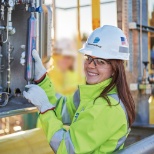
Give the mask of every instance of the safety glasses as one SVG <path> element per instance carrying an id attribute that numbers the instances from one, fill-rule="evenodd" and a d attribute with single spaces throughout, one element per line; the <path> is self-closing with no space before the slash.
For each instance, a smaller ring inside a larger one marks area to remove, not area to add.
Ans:
<path id="1" fill-rule="evenodd" d="M 92 58 L 91 56 L 87 55 L 84 56 L 85 60 L 86 65 L 87 64 L 91 64 L 91 62 L 93 62 L 95 66 L 95 67 L 102 68 L 109 68 L 111 64 L 109 60 L 104 59 L 100 58 Z"/>

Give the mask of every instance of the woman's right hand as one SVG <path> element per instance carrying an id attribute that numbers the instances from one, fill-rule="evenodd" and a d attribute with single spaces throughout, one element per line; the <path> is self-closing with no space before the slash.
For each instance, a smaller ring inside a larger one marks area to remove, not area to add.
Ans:
<path id="1" fill-rule="evenodd" d="M 43 64 L 39 56 L 38 52 L 34 49 L 33 48 L 32 55 L 34 59 L 35 67 L 34 74 L 35 72 L 34 77 L 34 81 L 39 82 L 40 82 L 42 78 L 43 78 L 47 71 L 43 65 Z M 25 56 L 25 52 L 26 51 L 22 52 L 20 60 L 20 64 L 25 65 L 26 61 L 25 59 L 26 55 Z"/>
<path id="2" fill-rule="evenodd" d="M 44 66 L 43 65 L 43 64 L 39 56 L 38 52 L 34 49 L 33 48 L 32 55 L 34 59 L 35 66 L 35 70 L 34 81 L 39 82 L 46 73 L 47 72 Z"/>

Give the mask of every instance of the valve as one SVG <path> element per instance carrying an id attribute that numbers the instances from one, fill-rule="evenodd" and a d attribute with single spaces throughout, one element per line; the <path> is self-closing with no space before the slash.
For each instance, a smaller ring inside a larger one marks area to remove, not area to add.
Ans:
<path id="1" fill-rule="evenodd" d="M 40 6 L 36 8 L 34 6 L 30 6 L 28 9 L 29 12 L 36 12 L 41 13 L 42 11 L 42 7 Z"/>

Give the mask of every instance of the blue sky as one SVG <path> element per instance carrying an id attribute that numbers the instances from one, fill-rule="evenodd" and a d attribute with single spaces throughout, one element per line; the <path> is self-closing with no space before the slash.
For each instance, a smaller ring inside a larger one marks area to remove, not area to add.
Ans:
<path id="1" fill-rule="evenodd" d="M 56 17 L 57 21 L 56 29 L 57 35 L 57 39 L 66 38 L 74 38 L 76 35 L 77 37 L 77 13 L 76 9 L 69 10 L 65 11 L 63 10 L 57 9 L 57 13 Z M 112 1 L 112 3 L 101 4 L 101 9 L 100 7 L 101 15 L 100 20 L 101 26 L 108 24 L 117 26 L 117 19 L 116 6 L 116 2 L 113 2 L 115 0 L 112 0 Z M 92 30 L 92 22 L 91 7 L 89 6 L 90 7 L 85 7 L 80 9 L 80 20 L 81 34 L 85 33 L 90 34 Z M 58 7 L 69 8 L 67 7 L 77 6 L 77 0 L 56 0 L 56 6 Z M 91 4 L 91 0 L 80 0 L 80 5 Z M 100 2 L 107 2 L 111 1 L 111 0 L 100 0 Z M 46 2 L 51 3 L 51 0 L 46 0 Z"/>

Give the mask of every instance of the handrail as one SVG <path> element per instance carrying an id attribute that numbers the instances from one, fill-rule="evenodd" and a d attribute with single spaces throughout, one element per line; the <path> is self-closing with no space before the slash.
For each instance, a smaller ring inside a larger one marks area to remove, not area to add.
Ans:
<path id="1" fill-rule="evenodd" d="M 13 97 L 10 97 L 8 104 L 6 106 L 0 107 L 0 118 L 12 116 L 21 114 L 25 114 L 33 112 L 38 112 L 37 108 L 26 100 L 25 98 L 21 96 L 19 97 L 11 96 Z"/>
<path id="2" fill-rule="evenodd" d="M 36 107 L 27 107 L 25 108 L 12 110 L 3 112 L 0 113 L 0 118 L 12 116 L 16 115 L 25 114 L 29 113 L 36 112 L 38 111 Z"/>
<path id="3" fill-rule="evenodd" d="M 151 136 L 150 136 L 133 144 L 125 148 L 124 149 L 117 152 L 114 154 L 154 154 L 154 135 L 153 135 Z"/>

